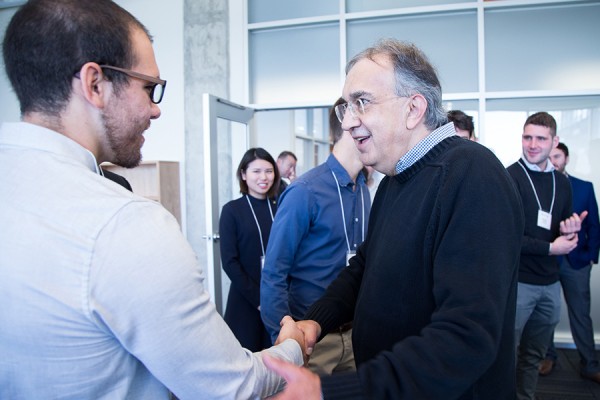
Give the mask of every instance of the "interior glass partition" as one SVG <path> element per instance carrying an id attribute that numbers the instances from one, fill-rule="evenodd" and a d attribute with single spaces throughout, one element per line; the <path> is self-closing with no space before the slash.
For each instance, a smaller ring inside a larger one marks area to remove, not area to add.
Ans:
<path id="1" fill-rule="evenodd" d="M 486 87 L 488 91 L 561 90 L 587 90 L 591 88 L 600 88 L 600 46 L 597 41 L 600 36 L 600 3 L 594 3 L 550 5 L 533 7 L 499 8 L 485 10 Z"/>
<path id="2" fill-rule="evenodd" d="M 474 92 L 478 90 L 478 69 L 477 16 L 475 10 L 462 12 L 407 15 L 383 18 L 347 21 L 347 58 L 349 59 L 362 50 L 372 45 L 381 38 L 390 37 L 411 42 L 424 51 L 438 70 L 444 93 L 459 92 Z M 452 35 L 446 40 L 442 39 L 447 37 L 450 31 Z"/>

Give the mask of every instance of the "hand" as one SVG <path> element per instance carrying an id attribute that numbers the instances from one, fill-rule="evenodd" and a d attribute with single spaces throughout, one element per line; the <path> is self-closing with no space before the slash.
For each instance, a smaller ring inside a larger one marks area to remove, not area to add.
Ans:
<path id="1" fill-rule="evenodd" d="M 313 351 L 316 344 L 317 340 L 321 333 L 321 328 L 319 324 L 315 321 L 311 320 L 303 320 L 295 322 L 298 327 L 304 334 L 305 345 L 307 358 L 309 358 Z"/>
<path id="2" fill-rule="evenodd" d="M 550 249 L 549 255 L 564 255 L 570 253 L 577 245 L 578 240 L 578 236 L 574 233 L 569 235 L 558 236 L 552 243 Z"/>
<path id="3" fill-rule="evenodd" d="M 285 389 L 277 395 L 270 399 L 279 400 L 321 400 L 321 384 L 319 376 L 311 372 L 307 368 L 298 367 L 292 364 L 275 358 L 265 354 L 263 357 L 263 361 L 267 367 L 285 379 L 287 383 Z"/>
<path id="4" fill-rule="evenodd" d="M 279 344 L 285 340 L 289 338 L 296 340 L 300 346 L 304 356 L 306 354 L 306 350 L 305 339 L 303 331 L 299 328 L 294 320 L 289 316 L 284 316 L 280 323 L 281 328 L 279 334 L 275 343 L 275 345 Z M 304 357 L 305 361 L 306 363 L 306 357 Z"/>
<path id="5" fill-rule="evenodd" d="M 584 211 L 579 215 L 573 212 L 573 215 L 566 219 L 560 222 L 560 234 L 563 235 L 570 236 L 579 232 L 581 228 L 581 224 L 588 214 L 588 211 Z"/>

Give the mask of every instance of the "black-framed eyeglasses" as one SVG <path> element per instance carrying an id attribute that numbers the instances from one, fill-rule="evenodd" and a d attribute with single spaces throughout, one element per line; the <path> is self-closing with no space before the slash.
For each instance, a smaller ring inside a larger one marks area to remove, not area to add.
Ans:
<path id="1" fill-rule="evenodd" d="M 125 74 L 131 77 L 147 81 L 154 84 L 151 88 L 149 94 L 151 101 L 155 104 L 159 104 L 162 100 L 166 87 L 167 81 L 162 79 L 143 74 L 130 70 L 122 68 L 109 65 L 99 65 L 101 68 L 106 69 L 114 70 Z"/>

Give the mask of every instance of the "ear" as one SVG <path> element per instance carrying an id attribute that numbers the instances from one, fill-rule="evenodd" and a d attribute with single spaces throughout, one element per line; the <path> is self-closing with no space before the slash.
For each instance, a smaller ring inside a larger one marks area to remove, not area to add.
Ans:
<path id="1" fill-rule="evenodd" d="M 111 88 L 107 85 L 111 84 L 104 76 L 101 68 L 97 63 L 89 62 L 84 64 L 79 72 L 79 77 L 81 93 L 85 100 L 97 108 L 104 108 L 106 103 L 106 96 Z"/>
<path id="2" fill-rule="evenodd" d="M 560 141 L 560 140 L 559 136 L 555 135 L 553 139 L 553 144 L 552 148 L 556 148 L 558 145 Z"/>
<path id="3" fill-rule="evenodd" d="M 411 130 L 416 128 L 422 121 L 424 117 L 425 113 L 427 109 L 427 101 L 423 96 L 419 94 L 415 94 L 410 97 L 407 104 L 408 110 L 406 121 L 406 125 L 407 129 Z"/>

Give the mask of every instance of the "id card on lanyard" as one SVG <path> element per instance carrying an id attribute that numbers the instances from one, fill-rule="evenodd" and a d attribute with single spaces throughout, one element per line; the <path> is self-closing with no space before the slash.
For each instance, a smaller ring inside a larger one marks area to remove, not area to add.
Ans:
<path id="1" fill-rule="evenodd" d="M 356 252 L 354 251 L 347 251 L 346 258 L 346 266 L 349 265 L 349 260 L 356 255 Z"/>
<path id="2" fill-rule="evenodd" d="M 339 198 L 342 217 L 343 227 L 347 246 L 346 261 L 346 266 L 348 266 L 350 258 L 352 258 L 356 253 L 356 251 L 351 250 L 350 243 L 348 236 L 346 222 L 342 197 L 338 179 L 332 169 L 332 173 L 334 180 L 335 180 Z M 364 199 L 363 194 L 362 187 L 359 186 L 361 198 L 362 210 L 362 240 L 364 241 L 365 212 Z"/>
<path id="3" fill-rule="evenodd" d="M 254 208 L 253 208 L 248 195 L 245 195 L 246 198 L 251 211 L 255 221 L 257 228 L 261 245 L 262 255 L 260 258 L 260 262 L 261 270 L 264 268 L 265 260 L 265 248 L 262 237 L 262 231 L 258 220 L 255 213 Z M 270 202 L 268 198 L 266 198 L 269 209 L 271 218 L 271 221 L 275 220 L 274 219 L 272 210 Z"/>
<path id="4" fill-rule="evenodd" d="M 525 173 L 528 178 L 537 202 L 538 204 L 538 211 L 537 226 L 549 230 L 551 229 L 552 219 L 552 212 L 555 199 L 555 188 L 556 184 L 555 179 L 555 173 L 556 172 L 552 171 L 553 183 L 553 188 L 552 199 L 550 208 L 549 212 L 543 211 L 536 189 L 530 176 L 526 168 L 519 162 L 519 164 Z"/>

